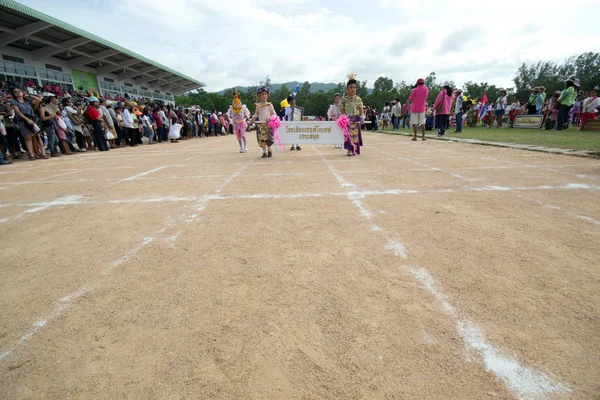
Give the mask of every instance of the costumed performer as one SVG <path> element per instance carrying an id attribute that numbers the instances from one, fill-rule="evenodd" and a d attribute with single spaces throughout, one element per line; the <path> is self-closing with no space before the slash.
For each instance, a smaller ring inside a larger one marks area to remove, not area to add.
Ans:
<path id="1" fill-rule="evenodd" d="M 339 104 L 341 100 L 341 96 L 338 92 L 334 96 L 334 102 L 330 106 L 327 113 L 328 119 L 330 121 L 337 121 L 337 120 L 341 114 L 339 106 Z M 337 144 L 336 143 L 335 148 L 341 148 L 341 144 Z"/>
<path id="2" fill-rule="evenodd" d="M 272 103 L 267 101 L 270 95 L 269 87 L 265 86 L 261 86 L 257 91 L 260 101 L 259 103 L 255 103 L 256 110 L 250 121 L 252 125 L 256 121 L 263 122 L 257 125 L 257 139 L 258 145 L 262 148 L 263 152 L 262 158 L 272 157 L 271 147 L 274 143 L 274 136 L 273 129 L 268 124 L 271 116 L 276 116 L 276 113 Z"/>
<path id="3" fill-rule="evenodd" d="M 233 121 L 233 129 L 240 147 L 240 154 L 248 150 L 247 146 L 246 137 L 246 131 L 248 127 L 246 120 L 250 117 L 250 113 L 246 106 L 247 105 L 242 104 L 238 93 L 234 92 L 233 96 L 233 100 L 232 104 L 227 112 L 227 116 Z"/>
<path id="4" fill-rule="evenodd" d="M 364 118 L 364 113 L 363 102 L 357 94 L 357 82 L 355 78 L 355 73 L 348 74 L 349 79 L 347 83 L 347 94 L 344 96 L 339 105 L 341 114 L 345 114 L 350 120 L 349 131 L 349 137 L 345 139 L 344 147 L 347 151 L 347 155 L 351 156 L 356 154 L 360 156 L 360 147 L 363 146 L 362 136 L 360 127 Z"/>

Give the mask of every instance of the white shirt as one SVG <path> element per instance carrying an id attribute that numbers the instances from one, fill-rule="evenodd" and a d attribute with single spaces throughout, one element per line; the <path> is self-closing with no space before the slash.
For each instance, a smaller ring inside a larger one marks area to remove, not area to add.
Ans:
<path id="1" fill-rule="evenodd" d="M 293 119 L 293 110 L 291 106 L 287 106 L 285 109 L 285 120 L 288 121 L 292 121 Z"/>
<path id="2" fill-rule="evenodd" d="M 582 112 L 585 113 L 595 113 L 595 111 L 599 106 L 600 108 L 600 97 L 597 97 L 594 99 L 590 97 L 590 98 L 585 99 L 583 102 L 583 107 Z"/>
<path id="3" fill-rule="evenodd" d="M 327 113 L 329 120 L 334 121 L 338 119 L 341 114 L 338 104 L 335 103 L 331 105 Z"/>
<path id="4" fill-rule="evenodd" d="M 497 99 L 496 106 L 496 110 L 504 110 L 506 107 L 507 102 L 507 98 L 505 95 L 504 97 L 500 97 Z"/>
<path id="5" fill-rule="evenodd" d="M 462 112 L 463 99 L 462 94 L 458 94 L 456 98 L 455 113 L 457 114 L 460 112 Z"/>
<path id="6" fill-rule="evenodd" d="M 124 108 L 122 112 L 124 127 L 133 129 L 134 128 L 133 123 L 134 123 L 133 118 L 131 115 L 131 114 L 128 109 Z"/>
<path id="7" fill-rule="evenodd" d="M 63 116 L 65 116 L 64 114 L 67 113 L 67 115 L 66 115 L 68 118 L 68 114 L 78 114 L 78 111 L 75 109 L 69 106 L 67 106 L 63 109 Z M 81 125 L 74 124 L 72 120 L 71 119 L 71 123 L 76 130 L 81 131 Z"/>

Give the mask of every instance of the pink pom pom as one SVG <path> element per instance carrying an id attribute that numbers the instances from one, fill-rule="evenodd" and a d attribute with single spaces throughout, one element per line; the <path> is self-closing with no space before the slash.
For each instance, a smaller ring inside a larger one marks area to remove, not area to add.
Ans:
<path id="1" fill-rule="evenodd" d="M 273 130 L 275 130 L 279 128 L 281 124 L 279 117 L 273 115 L 273 116 L 270 117 L 270 120 L 268 124 Z"/>
<path id="2" fill-rule="evenodd" d="M 344 114 L 343 114 L 337 119 L 337 123 L 342 129 L 347 128 L 350 124 L 350 119 Z"/>
<path id="3" fill-rule="evenodd" d="M 284 151 L 284 147 L 280 140 L 278 133 L 278 128 L 280 127 L 281 123 L 279 117 L 273 115 L 272 117 L 271 115 L 268 125 L 273 131 L 274 140 L 280 148 L 283 152 Z"/>

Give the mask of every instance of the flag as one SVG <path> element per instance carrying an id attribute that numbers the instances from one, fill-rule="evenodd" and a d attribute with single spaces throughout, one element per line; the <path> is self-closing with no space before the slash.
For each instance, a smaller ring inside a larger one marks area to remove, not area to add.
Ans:
<path id="1" fill-rule="evenodd" d="M 481 100 L 481 106 L 478 118 L 479 119 L 481 120 L 483 116 L 484 116 L 486 111 L 486 107 L 485 103 L 487 103 L 488 99 L 486 94 L 485 92 Z"/>

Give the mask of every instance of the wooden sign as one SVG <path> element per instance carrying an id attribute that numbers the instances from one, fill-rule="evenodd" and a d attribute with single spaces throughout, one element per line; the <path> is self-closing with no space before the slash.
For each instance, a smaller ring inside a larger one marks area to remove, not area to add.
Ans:
<path id="1" fill-rule="evenodd" d="M 514 122 L 514 128 L 539 128 L 543 121 L 543 115 L 516 115 Z"/>
<path id="2" fill-rule="evenodd" d="M 600 132 L 600 119 L 595 119 L 591 120 L 586 120 L 585 125 L 581 127 L 581 131 L 593 131 Z"/>

